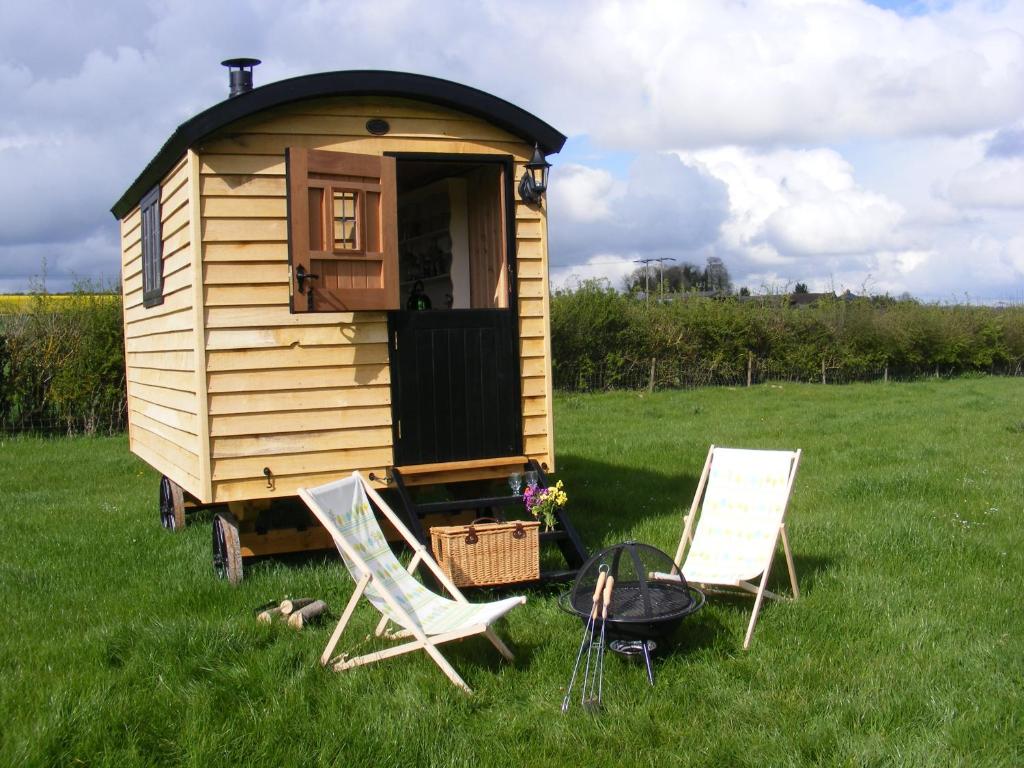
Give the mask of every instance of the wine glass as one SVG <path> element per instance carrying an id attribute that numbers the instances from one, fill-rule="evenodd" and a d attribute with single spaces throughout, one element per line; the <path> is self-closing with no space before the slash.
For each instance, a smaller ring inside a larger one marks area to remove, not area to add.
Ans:
<path id="1" fill-rule="evenodd" d="M 514 495 L 519 495 L 521 491 L 523 479 L 521 474 L 517 473 L 511 473 L 508 478 L 508 484 Z"/>
<path id="2" fill-rule="evenodd" d="M 529 471 L 524 474 L 525 484 L 533 487 L 537 486 L 538 482 L 538 473 L 535 471 Z"/>

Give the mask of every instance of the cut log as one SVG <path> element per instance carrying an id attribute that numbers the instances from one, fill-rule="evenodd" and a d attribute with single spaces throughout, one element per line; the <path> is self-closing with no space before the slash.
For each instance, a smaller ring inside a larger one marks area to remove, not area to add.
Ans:
<path id="1" fill-rule="evenodd" d="M 264 623 L 272 623 L 273 619 L 281 615 L 282 611 L 281 606 L 275 606 L 275 607 L 264 610 L 257 614 L 257 621 Z"/>
<path id="2" fill-rule="evenodd" d="M 313 598 L 299 598 L 297 599 L 287 599 L 282 601 L 280 605 L 281 615 L 287 617 L 299 610 L 315 602 Z"/>
<path id="3" fill-rule="evenodd" d="M 325 602 L 318 600 L 294 612 L 288 619 L 289 626 L 300 629 L 309 624 L 320 620 L 327 611 L 327 606 Z"/>

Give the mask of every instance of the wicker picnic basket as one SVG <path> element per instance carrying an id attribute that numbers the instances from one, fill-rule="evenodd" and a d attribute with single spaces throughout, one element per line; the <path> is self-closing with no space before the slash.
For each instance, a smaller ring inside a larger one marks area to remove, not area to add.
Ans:
<path id="1" fill-rule="evenodd" d="M 539 521 L 484 522 L 478 520 L 469 525 L 441 526 L 430 528 L 432 547 L 436 561 L 457 587 L 487 586 L 537 580 L 539 576 Z"/>

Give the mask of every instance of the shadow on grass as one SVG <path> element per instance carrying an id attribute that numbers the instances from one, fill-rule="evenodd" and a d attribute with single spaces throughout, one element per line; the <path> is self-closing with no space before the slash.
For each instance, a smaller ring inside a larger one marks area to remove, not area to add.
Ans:
<path id="1" fill-rule="evenodd" d="M 591 552 L 637 536 L 638 532 L 647 528 L 653 523 L 661 527 L 664 520 L 669 539 L 677 537 L 683 514 L 688 510 L 697 486 L 700 467 L 696 468 L 697 474 L 686 473 L 666 474 L 627 464 L 611 464 L 572 454 L 559 456 L 559 478 L 563 481 L 570 498 L 568 509 L 573 523 Z"/>
<path id="2" fill-rule="evenodd" d="M 680 535 L 683 516 L 688 512 L 698 483 L 700 467 L 693 467 L 694 472 L 666 474 L 627 464 L 612 464 L 573 454 L 559 456 L 558 479 L 562 480 L 570 497 L 569 516 L 591 554 L 625 540 L 635 539 L 658 547 L 673 555 Z M 700 648 L 733 647 L 732 631 L 705 609 L 686 620 L 668 641 L 666 653 L 685 653 Z M 335 549 L 248 559 L 244 562 L 248 576 L 282 564 L 294 569 L 317 568 L 328 562 L 341 562 Z M 798 582 L 802 595 L 811 592 L 819 576 L 829 570 L 834 563 L 824 558 L 799 554 L 799 538 L 795 542 L 791 533 Z M 526 592 L 540 599 L 554 599 L 571 585 L 566 584 L 523 588 L 520 584 L 505 588 L 467 589 L 474 601 L 495 599 L 514 593 Z M 791 590 L 786 564 L 780 547 L 769 576 L 768 589 L 788 596 Z M 748 616 L 753 606 L 754 595 L 714 592 L 707 597 L 716 605 L 726 604 Z M 190 524 L 209 524 L 214 511 L 204 510 L 190 514 Z M 518 648 L 516 666 L 529 667 L 533 647 Z M 486 665 L 491 663 L 489 653 L 474 654 L 477 662 Z M 542 561 L 549 565 L 558 552 L 542 551 Z M 773 601 L 767 599 L 761 611 L 771 611 Z M 350 583 L 339 568 L 339 579 L 346 584 Z"/>

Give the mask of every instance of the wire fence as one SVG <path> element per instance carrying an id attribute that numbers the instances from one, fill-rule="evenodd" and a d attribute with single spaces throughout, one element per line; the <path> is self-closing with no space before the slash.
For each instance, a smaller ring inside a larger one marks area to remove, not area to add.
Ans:
<path id="1" fill-rule="evenodd" d="M 910 381 L 928 378 L 951 378 L 966 375 L 1024 376 L 1024 360 L 980 370 L 939 365 L 928 370 L 915 366 L 846 366 L 827 357 L 799 367 L 781 365 L 776 361 L 759 359 L 751 354 L 735 360 L 717 358 L 698 362 L 650 359 L 617 361 L 616 363 L 563 365 L 556 361 L 553 367 L 553 388 L 559 391 L 577 393 L 619 390 L 646 391 L 716 387 L 738 387 L 769 383 L 806 383 L 839 384 L 880 381 Z"/>
<path id="2" fill-rule="evenodd" d="M 0 436 L 7 437 L 18 435 L 46 437 L 57 437 L 77 435 L 114 435 L 122 433 L 127 429 L 127 400 L 126 396 L 121 400 L 107 404 L 107 408 L 76 415 L 61 414 L 46 410 L 40 412 L 24 413 L 10 408 L 0 409 Z"/>

